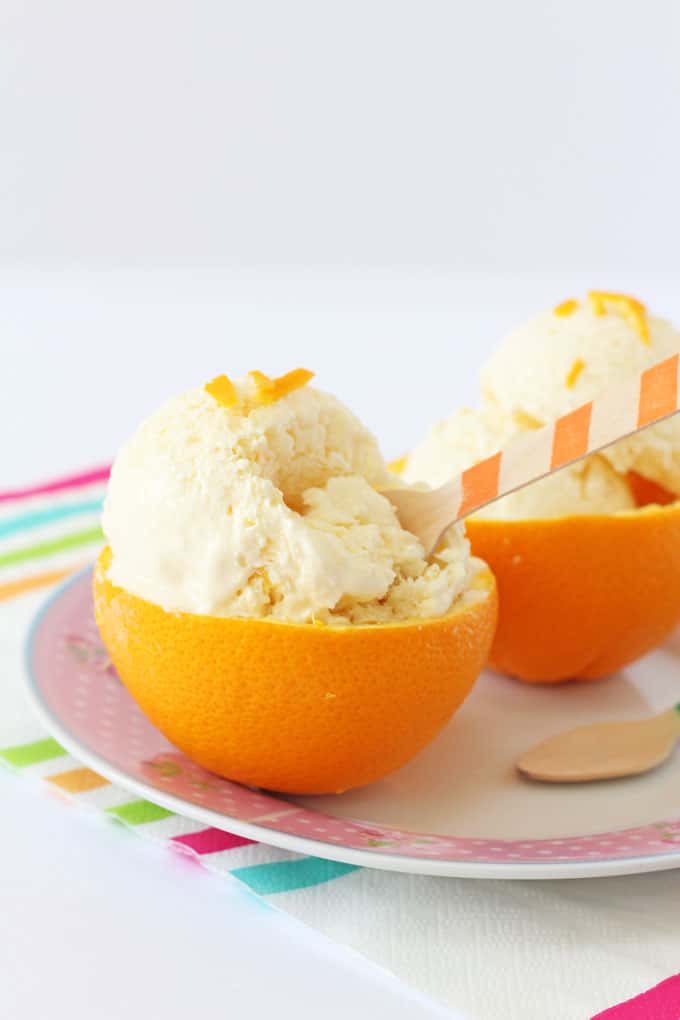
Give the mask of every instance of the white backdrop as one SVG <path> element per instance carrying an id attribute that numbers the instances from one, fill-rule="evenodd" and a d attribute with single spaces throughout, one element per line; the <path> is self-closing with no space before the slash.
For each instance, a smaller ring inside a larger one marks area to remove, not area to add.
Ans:
<path id="1" fill-rule="evenodd" d="M 478 271 L 676 268 L 680 210 L 677 198 L 680 161 L 678 134 L 680 6 L 672 0 L 476 0 L 286 0 L 118 0 L 115 5 L 79 0 L 4 0 L 0 6 L 0 254 L 7 258 L 219 259 L 235 264 L 441 265 Z"/>

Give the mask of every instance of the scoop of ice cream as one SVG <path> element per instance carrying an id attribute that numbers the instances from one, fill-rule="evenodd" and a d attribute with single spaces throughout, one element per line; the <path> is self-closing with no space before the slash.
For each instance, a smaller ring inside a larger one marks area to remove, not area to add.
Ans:
<path id="1" fill-rule="evenodd" d="M 680 416 L 676 416 L 649 427 L 642 432 L 620 441 L 603 451 L 602 454 L 619 473 L 624 474 L 629 471 L 634 471 L 643 477 L 656 483 L 673 495 L 680 497 Z"/>
<path id="2" fill-rule="evenodd" d="M 482 369 L 481 378 L 484 397 L 521 424 L 530 426 L 544 424 L 590 400 L 612 383 L 640 373 L 648 367 L 680 350 L 680 333 L 666 321 L 646 315 L 643 306 L 631 299 L 614 296 L 615 300 L 599 299 L 567 303 L 551 312 L 542 313 L 516 329 L 506 337 Z M 676 416 L 607 449 L 603 455 L 620 474 L 632 470 L 680 495 L 680 417 Z"/>
<path id="3" fill-rule="evenodd" d="M 461 527 L 450 529 L 436 557 L 427 562 L 418 539 L 401 528 L 391 504 L 376 489 L 395 486 L 372 435 L 338 400 L 307 385 L 268 403 L 256 403 L 257 385 L 252 377 L 233 387 L 233 406 L 227 406 L 202 387 L 167 402 L 140 426 L 114 463 L 102 523 L 113 554 L 109 574 L 111 581 L 167 610 L 226 616 L 267 617 L 288 622 L 367 623 L 445 614 L 477 571 Z"/>
<path id="4" fill-rule="evenodd" d="M 565 468 L 480 510 L 475 516 L 480 518 L 505 520 L 556 517 L 572 515 L 612 513 L 633 508 L 635 504 L 629 485 L 606 460 L 598 455 Z M 442 484 L 451 477 L 496 452 L 523 429 L 510 415 L 504 414 L 497 405 L 487 403 L 478 410 L 463 409 L 434 427 L 424 441 L 408 458 L 403 474 L 405 480 L 412 483 L 423 481 L 434 487 Z"/>
<path id="5" fill-rule="evenodd" d="M 477 515 L 481 518 L 503 520 L 517 520 L 535 518 L 552 518 L 577 515 L 610 514 L 635 508 L 635 503 L 629 484 L 612 467 L 608 462 L 599 456 L 595 456 L 565 468 L 490 505 Z"/>
<path id="6" fill-rule="evenodd" d="M 505 414 L 497 405 L 488 402 L 478 409 L 463 408 L 448 418 L 435 423 L 423 441 L 408 456 L 401 477 L 410 484 L 425 482 L 432 487 L 440 486 L 462 471 L 498 451 L 519 431 L 519 427 L 510 415 Z"/>

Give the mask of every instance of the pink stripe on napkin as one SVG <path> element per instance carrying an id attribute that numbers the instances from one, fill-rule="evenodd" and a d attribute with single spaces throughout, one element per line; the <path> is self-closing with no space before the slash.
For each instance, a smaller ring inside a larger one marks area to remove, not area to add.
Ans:
<path id="1" fill-rule="evenodd" d="M 193 850 L 200 855 L 218 852 L 254 843 L 255 841 L 215 828 L 208 828 L 200 831 L 173 837 L 173 842 L 183 845 Z"/>
<path id="2" fill-rule="evenodd" d="M 592 1017 L 591 1020 L 680 1020 L 680 973 L 666 980 L 638 996 L 626 1002 L 608 1009 Z"/>
<path id="3" fill-rule="evenodd" d="M 0 503 L 24 499 L 38 495 L 54 493 L 95 483 L 106 481 L 110 473 L 110 465 L 105 465 L 88 471 L 54 480 L 29 487 L 0 492 Z"/>

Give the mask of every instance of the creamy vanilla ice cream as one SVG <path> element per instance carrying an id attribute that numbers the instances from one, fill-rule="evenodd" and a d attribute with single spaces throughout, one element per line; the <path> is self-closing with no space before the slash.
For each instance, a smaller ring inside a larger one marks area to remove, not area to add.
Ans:
<path id="1" fill-rule="evenodd" d="M 633 300 L 616 295 L 617 300 L 571 302 L 535 317 L 509 334 L 480 372 L 484 396 L 522 424 L 544 424 L 590 400 L 612 383 L 634 375 L 680 350 L 680 332 L 666 321 L 647 315 L 643 307 Z M 675 416 L 605 450 L 602 455 L 621 475 L 632 470 L 680 495 L 680 416 Z M 571 309 L 567 315 L 559 312 L 566 307 Z"/>
<path id="2" fill-rule="evenodd" d="M 439 487 L 457 474 L 501 449 L 520 430 L 512 418 L 503 413 L 495 404 L 488 402 L 478 409 L 463 408 L 444 420 L 435 423 L 426 437 L 408 456 L 401 476 L 409 483 L 425 482 L 432 487 Z"/>
<path id="3" fill-rule="evenodd" d="M 112 551 L 110 581 L 168 611 L 272 619 L 299 623 L 366 624 L 436 616 L 447 612 L 468 587 L 480 564 L 471 558 L 462 526 L 450 528 L 435 556 L 428 562 L 418 539 L 401 528 L 392 505 L 377 490 L 396 487 L 372 435 L 337 399 L 307 385 L 268 402 L 258 402 L 259 373 L 254 373 L 236 385 L 222 377 L 230 399 L 223 401 L 203 386 L 170 400 L 146 420 L 120 452 L 112 469 L 102 525 Z"/>

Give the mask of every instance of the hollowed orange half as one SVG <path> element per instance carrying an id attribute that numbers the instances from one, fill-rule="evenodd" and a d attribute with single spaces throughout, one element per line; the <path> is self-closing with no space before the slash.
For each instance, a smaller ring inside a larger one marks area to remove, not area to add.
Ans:
<path id="1" fill-rule="evenodd" d="M 571 678 L 586 680 L 611 674 L 659 644 L 680 621 L 680 502 L 664 506 L 653 505 L 613 515 L 575 516 L 552 519 L 505 521 L 470 519 L 466 524 L 473 552 L 487 562 L 497 578 L 500 602 L 499 622 L 490 656 L 491 668 L 530 682 L 555 682 Z"/>
<path id="2" fill-rule="evenodd" d="M 278 791 L 301 794 L 339 792 L 376 780 L 407 762 L 435 736 L 466 697 L 487 658 L 497 618 L 497 593 L 492 573 L 482 570 L 475 582 L 476 597 L 460 600 L 450 613 L 438 618 L 385 625 L 342 627 L 286 624 L 273 621 L 170 613 L 111 584 L 106 574 L 111 552 L 104 550 L 95 569 L 94 595 L 97 624 L 120 678 L 148 717 L 178 747 L 203 767 L 233 780 Z"/>

